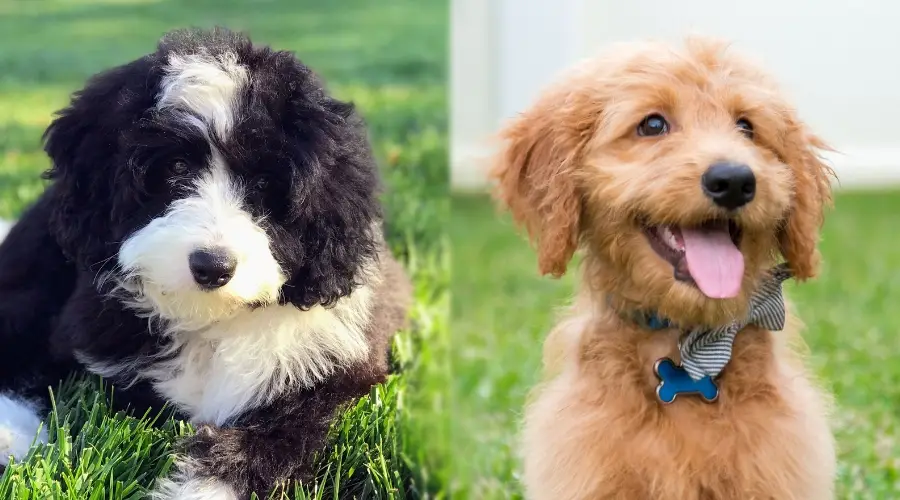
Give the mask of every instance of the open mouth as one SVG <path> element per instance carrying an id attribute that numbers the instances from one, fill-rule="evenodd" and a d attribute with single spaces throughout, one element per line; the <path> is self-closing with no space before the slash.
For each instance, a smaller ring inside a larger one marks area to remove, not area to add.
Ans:
<path id="1" fill-rule="evenodd" d="M 653 250 L 662 258 L 673 266 L 675 279 L 695 286 L 708 297 L 716 299 L 733 298 L 739 294 L 744 268 L 744 258 L 739 249 L 741 230 L 733 220 L 714 220 L 698 226 L 651 225 L 645 224 L 643 229 Z"/>

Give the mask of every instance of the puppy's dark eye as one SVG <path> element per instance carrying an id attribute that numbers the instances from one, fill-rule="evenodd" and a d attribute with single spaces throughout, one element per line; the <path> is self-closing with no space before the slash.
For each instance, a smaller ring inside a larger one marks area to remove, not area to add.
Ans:
<path id="1" fill-rule="evenodd" d="M 651 114 L 644 118 L 638 125 L 636 130 L 638 135 L 644 137 L 661 136 L 667 134 L 669 131 L 669 124 L 663 116 L 659 114 Z"/>
<path id="2" fill-rule="evenodd" d="M 752 139 L 754 135 L 753 125 L 750 121 L 744 118 L 736 120 L 736 125 L 740 131 L 748 137 Z"/>
<path id="3" fill-rule="evenodd" d="M 184 175 L 188 173 L 189 167 L 187 162 L 183 160 L 176 160 L 169 165 L 169 170 L 171 174 L 179 176 Z"/>

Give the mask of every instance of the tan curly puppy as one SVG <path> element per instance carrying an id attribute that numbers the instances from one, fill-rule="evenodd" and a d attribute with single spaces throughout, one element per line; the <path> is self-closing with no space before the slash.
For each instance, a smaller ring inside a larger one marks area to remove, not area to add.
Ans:
<path id="1" fill-rule="evenodd" d="M 529 499 L 826 500 L 832 498 L 836 457 L 828 420 L 829 396 L 813 382 L 800 357 L 799 323 L 787 313 L 786 326 L 779 284 L 792 275 L 799 282 L 815 276 L 819 261 L 817 245 L 824 207 L 831 203 L 830 170 L 817 156 L 827 146 L 807 129 L 768 75 L 718 41 L 691 37 L 681 48 L 651 42 L 619 46 L 569 72 L 502 132 L 505 145 L 492 172 L 499 198 L 528 232 L 537 249 L 541 273 L 561 276 L 577 248 L 583 251 L 581 290 L 573 305 L 545 343 L 546 382 L 536 389 L 526 411 L 524 431 L 524 481 Z"/>

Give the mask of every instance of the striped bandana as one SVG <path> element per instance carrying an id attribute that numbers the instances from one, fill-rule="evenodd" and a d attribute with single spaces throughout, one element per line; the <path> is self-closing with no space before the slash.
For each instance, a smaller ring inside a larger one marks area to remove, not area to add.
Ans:
<path id="1" fill-rule="evenodd" d="M 682 365 L 692 379 L 696 381 L 707 375 L 715 379 L 730 360 L 732 353 L 732 346 L 737 333 L 749 324 L 771 331 L 783 330 L 786 314 L 781 284 L 792 276 L 787 264 L 782 264 L 772 269 L 770 277 L 750 299 L 749 312 L 746 319 L 713 329 L 695 329 L 682 336 L 679 342 L 679 349 L 682 361 Z"/>
<path id="2" fill-rule="evenodd" d="M 692 379 L 696 381 L 708 376 L 715 379 L 729 362 L 732 354 L 732 346 L 737 333 L 748 325 L 753 325 L 772 331 L 778 331 L 784 328 L 786 315 L 782 289 L 782 283 L 792 276 L 787 264 L 782 263 L 771 270 L 770 278 L 763 282 L 759 290 L 750 299 L 748 318 L 741 321 L 735 321 L 727 325 L 711 329 L 698 328 L 681 336 L 678 345 L 682 362 L 682 366 Z M 650 329 L 658 329 L 674 327 L 668 320 L 661 319 L 654 315 L 646 315 L 638 321 Z"/>

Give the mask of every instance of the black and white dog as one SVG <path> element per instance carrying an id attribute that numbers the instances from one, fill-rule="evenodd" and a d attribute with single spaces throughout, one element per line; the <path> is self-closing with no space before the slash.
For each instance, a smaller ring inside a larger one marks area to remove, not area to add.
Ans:
<path id="1" fill-rule="evenodd" d="M 85 370 L 109 378 L 116 386 L 115 402 L 140 412 L 169 403 L 200 429 L 185 444 L 174 474 L 154 485 L 154 499 L 244 499 L 253 491 L 264 494 L 285 480 L 309 479 L 313 452 L 322 448 L 336 410 L 386 377 L 391 337 L 404 323 L 411 294 L 410 284 L 382 240 L 378 174 L 363 123 L 350 104 L 329 97 L 317 77 L 290 53 L 257 46 L 238 33 L 218 30 L 180 30 L 164 36 L 155 52 L 95 76 L 48 127 L 44 146 L 52 161 L 47 190 L 10 230 L 0 248 L 0 466 L 24 454 L 35 436 L 51 387 L 72 371 Z"/>

